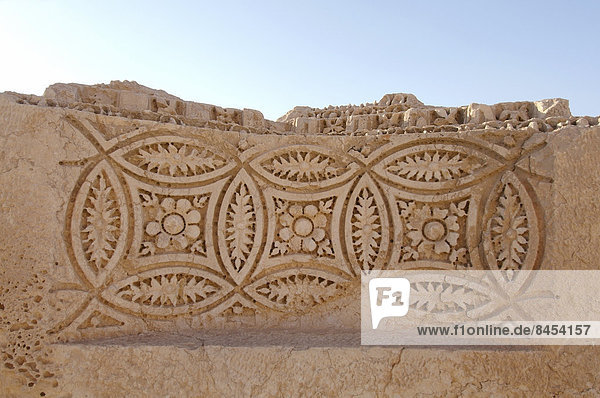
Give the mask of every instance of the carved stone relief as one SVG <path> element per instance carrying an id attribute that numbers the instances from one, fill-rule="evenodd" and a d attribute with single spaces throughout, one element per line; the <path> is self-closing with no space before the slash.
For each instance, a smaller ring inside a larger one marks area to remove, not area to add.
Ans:
<path id="1" fill-rule="evenodd" d="M 142 318 L 164 319 L 199 314 L 241 313 L 243 307 L 255 310 L 297 313 L 337 297 L 363 270 L 428 268 L 459 269 L 532 269 L 538 265 L 545 238 L 540 233 L 544 221 L 532 186 L 527 182 L 532 173 L 517 165 L 521 159 L 544 146 L 529 144 L 531 135 L 519 138 L 521 147 L 517 152 L 480 137 L 421 136 L 358 151 L 338 152 L 325 146 L 295 143 L 237 147 L 218 145 L 184 134 L 150 132 L 134 135 L 124 144 L 107 142 L 90 124 L 83 123 L 75 125 L 98 149 L 98 156 L 86 159 L 65 222 L 72 265 L 85 282 L 95 308 L 97 324 L 102 324 L 102 308 Z M 62 328 L 92 324 L 84 306 Z M 118 319 L 105 324 L 118 327 Z"/>

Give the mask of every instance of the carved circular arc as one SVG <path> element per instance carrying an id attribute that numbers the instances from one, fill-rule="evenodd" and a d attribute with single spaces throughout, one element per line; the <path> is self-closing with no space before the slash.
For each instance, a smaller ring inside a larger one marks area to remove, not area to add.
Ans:
<path id="1" fill-rule="evenodd" d="M 535 268 L 542 246 L 541 231 L 536 210 L 536 206 L 523 183 L 513 172 L 507 171 L 494 186 L 489 195 L 485 208 L 485 213 L 482 221 L 483 231 L 482 241 L 483 257 L 489 269 L 512 270 L 530 270 Z"/>
<path id="2" fill-rule="evenodd" d="M 264 306 L 281 311 L 295 310 L 300 311 L 306 310 L 322 303 L 344 291 L 346 279 L 334 274 L 312 269 L 296 268 L 271 273 L 257 280 L 243 289 L 251 297 Z"/>
<path id="3" fill-rule="evenodd" d="M 204 182 L 220 177 L 233 169 L 237 166 L 236 162 L 211 147 L 207 146 L 200 140 L 185 137 L 173 136 L 162 136 L 143 139 L 132 143 L 109 154 L 115 161 L 127 170 L 141 177 L 163 183 L 174 183 L 183 184 Z"/>
<path id="4" fill-rule="evenodd" d="M 218 242 L 220 255 L 226 270 L 237 284 L 241 284 L 253 267 L 260 249 L 260 244 L 263 237 L 264 214 L 259 191 L 251 176 L 242 168 L 229 186 L 224 196 L 219 213 L 218 230 Z"/>
<path id="5" fill-rule="evenodd" d="M 464 273 L 456 272 L 443 272 L 428 270 L 426 271 L 410 271 L 405 274 L 411 283 L 411 307 L 417 312 L 421 312 L 423 316 L 429 316 L 432 320 L 439 315 L 446 320 L 454 318 L 458 321 L 464 318 L 466 312 L 474 320 L 482 318 L 484 319 L 496 309 L 499 302 L 503 301 L 492 286 L 495 282 L 491 276 L 481 271 L 476 273 L 469 271 Z"/>
<path id="6" fill-rule="evenodd" d="M 359 167 L 351 158 L 343 156 L 323 147 L 312 145 L 292 145 L 268 152 L 256 158 L 249 163 L 251 168 L 267 180 L 277 185 L 299 189 L 317 189 L 326 188 L 336 184 L 342 183 L 352 177 Z"/>
<path id="7" fill-rule="evenodd" d="M 125 195 L 118 178 L 105 159 L 91 170 L 80 187 L 75 199 L 70 225 L 70 241 L 77 264 L 85 277 L 93 286 L 98 287 L 102 285 L 108 275 L 117 264 L 124 251 L 129 223 L 129 218 Z"/>
<path id="8" fill-rule="evenodd" d="M 182 265 L 183 266 L 168 266 L 146 271 L 116 282 L 111 285 L 101 294 L 104 299 L 118 308 L 141 316 L 170 317 L 186 314 L 191 314 L 206 311 L 207 307 L 216 302 L 232 290 L 233 286 L 223 279 L 210 272 Z"/>
<path id="9" fill-rule="evenodd" d="M 361 270 L 370 270 L 383 268 L 387 259 L 387 254 L 390 241 L 390 224 L 384 200 L 378 188 L 373 180 L 368 174 L 364 174 L 358 182 L 351 194 L 347 205 L 344 227 L 345 240 L 349 258 L 356 275 L 360 274 Z"/>
<path id="10" fill-rule="evenodd" d="M 406 187 L 419 190 L 437 191 L 444 190 L 448 191 L 457 189 L 481 179 L 499 169 L 502 165 L 499 161 L 473 148 L 456 144 L 436 143 L 409 146 L 393 153 L 375 165 L 372 170 L 383 178 L 396 184 Z"/>

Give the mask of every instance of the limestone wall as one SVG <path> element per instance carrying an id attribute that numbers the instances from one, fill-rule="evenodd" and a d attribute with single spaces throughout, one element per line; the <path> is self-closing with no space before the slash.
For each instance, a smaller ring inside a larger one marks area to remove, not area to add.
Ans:
<path id="1" fill-rule="evenodd" d="M 406 392 L 456 396 L 467 393 L 521 395 L 564 393 L 598 395 L 598 359 L 594 348 L 448 349 L 404 348 L 368 348 L 359 346 L 359 276 L 362 269 L 596 269 L 600 236 L 600 180 L 596 155 L 600 142 L 598 117 L 572 117 L 566 99 L 443 108 L 423 105 L 413 94 L 388 94 L 376 103 L 320 109 L 298 106 L 276 122 L 265 120 L 260 112 L 194 103 L 126 81 L 106 85 L 53 84 L 42 97 L 8 93 L 0 95 L 0 376 L 5 396 L 34 396 L 299 395 L 378 394 L 391 396 Z"/>

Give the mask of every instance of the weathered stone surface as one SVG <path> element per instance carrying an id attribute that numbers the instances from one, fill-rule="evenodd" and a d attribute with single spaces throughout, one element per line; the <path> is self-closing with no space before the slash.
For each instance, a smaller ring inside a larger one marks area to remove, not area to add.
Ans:
<path id="1" fill-rule="evenodd" d="M 598 117 L 572 117 L 566 99 L 440 108 L 425 105 L 411 94 L 389 94 L 373 104 L 324 108 L 297 107 L 276 122 L 265 120 L 260 112 L 193 103 L 127 81 L 104 85 L 57 84 L 48 88 L 42 98 L 7 92 L 0 97 L 0 380 L 4 396 L 122 396 L 367 395 L 501 396 L 598 395 L 598 353 L 595 347 L 495 349 L 368 348 L 359 346 L 359 274 L 361 270 L 433 267 L 448 269 L 596 269 L 600 236 L 600 183 L 596 154 L 600 148 Z"/>

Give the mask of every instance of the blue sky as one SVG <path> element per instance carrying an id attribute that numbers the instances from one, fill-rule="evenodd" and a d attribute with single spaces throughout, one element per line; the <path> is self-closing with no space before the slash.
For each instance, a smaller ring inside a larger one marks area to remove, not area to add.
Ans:
<path id="1" fill-rule="evenodd" d="M 390 92 L 411 92 L 427 104 L 448 106 L 561 97 L 571 100 L 571 111 L 577 115 L 600 115 L 600 32 L 597 25 L 600 16 L 600 1 L 308 1 L 296 2 L 274 1 L 56 1 L 0 0 L 0 91 L 14 91 L 41 95 L 45 87 L 55 82 L 106 83 L 112 80 L 133 80 L 150 87 L 163 89 L 184 99 L 230 107 L 259 109 L 270 119 L 275 119 L 296 105 L 322 106 L 375 101 Z"/>

